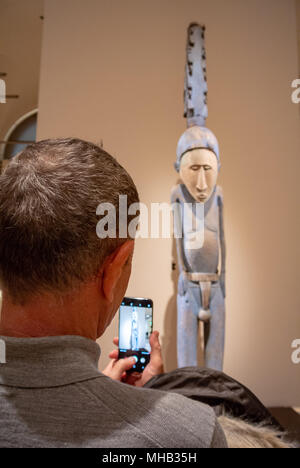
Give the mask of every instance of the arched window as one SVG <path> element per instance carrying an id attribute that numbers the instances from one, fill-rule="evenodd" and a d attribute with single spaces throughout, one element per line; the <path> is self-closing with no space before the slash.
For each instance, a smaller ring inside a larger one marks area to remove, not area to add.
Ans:
<path id="1" fill-rule="evenodd" d="M 3 141 L 0 145 L 0 161 L 3 168 L 8 161 L 10 159 L 21 151 L 29 144 L 36 141 L 36 134 L 37 124 L 38 110 L 34 108 L 34 110 L 24 115 L 15 122 L 9 130 L 5 136 Z"/>

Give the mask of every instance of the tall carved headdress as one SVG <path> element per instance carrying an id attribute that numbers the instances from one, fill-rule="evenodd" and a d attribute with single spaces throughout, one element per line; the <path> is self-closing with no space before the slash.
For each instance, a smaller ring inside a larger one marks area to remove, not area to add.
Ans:
<path id="1" fill-rule="evenodd" d="M 184 91 L 184 116 L 187 120 L 187 129 L 180 138 L 177 147 L 177 159 L 175 163 L 175 169 L 179 171 L 181 159 L 184 153 L 192 149 L 201 148 L 209 149 L 214 152 L 218 160 L 219 167 L 220 167 L 219 150 L 218 142 L 215 136 L 206 126 L 206 120 L 208 115 L 207 102 L 207 75 L 206 62 L 205 39 L 205 26 L 201 26 L 195 23 L 191 23 L 188 29 L 188 33 L 186 55 L 186 65 Z"/>

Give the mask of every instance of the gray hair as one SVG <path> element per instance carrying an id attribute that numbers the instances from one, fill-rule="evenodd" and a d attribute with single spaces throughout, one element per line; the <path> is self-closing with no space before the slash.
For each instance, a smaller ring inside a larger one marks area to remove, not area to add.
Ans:
<path id="1" fill-rule="evenodd" d="M 119 195 L 126 195 L 128 205 L 139 202 L 136 186 L 127 172 L 112 156 L 95 144 L 74 138 L 44 140 L 30 145 L 23 151 L 13 158 L 0 178 L 0 282 L 15 303 L 24 303 L 31 296 L 45 291 L 57 293 L 69 290 L 97 274 L 105 258 L 126 241 L 126 238 L 98 238 L 96 232 L 97 219 L 96 210 L 99 203 L 109 203 L 115 206 L 118 223 Z"/>
<path id="2" fill-rule="evenodd" d="M 286 439 L 286 434 L 262 423 L 260 424 L 255 424 L 224 414 L 218 418 L 218 420 L 225 434 L 229 448 L 287 448 L 296 448 L 296 445 Z"/>

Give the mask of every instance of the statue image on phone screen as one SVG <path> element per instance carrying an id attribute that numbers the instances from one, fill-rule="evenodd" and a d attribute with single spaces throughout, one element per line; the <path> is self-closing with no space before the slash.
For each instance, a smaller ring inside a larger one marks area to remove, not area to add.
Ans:
<path id="1" fill-rule="evenodd" d="M 125 297 L 122 302 L 119 311 L 119 358 L 134 356 L 136 360 L 136 364 L 131 371 L 142 372 L 148 363 L 150 359 L 151 346 L 149 341 L 153 326 L 153 303 L 150 299 L 134 298 Z"/>

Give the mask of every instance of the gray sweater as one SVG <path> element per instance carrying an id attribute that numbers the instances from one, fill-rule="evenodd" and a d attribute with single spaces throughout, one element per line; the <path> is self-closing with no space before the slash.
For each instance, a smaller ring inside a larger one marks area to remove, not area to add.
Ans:
<path id="1" fill-rule="evenodd" d="M 40 338 L 14 338 L 0 337 L 6 344 L 6 364 L 0 364 L 0 447 L 79 447 L 112 448 L 142 447 L 147 448 L 193 448 L 226 447 L 226 440 L 213 411 L 210 407 L 188 399 L 180 395 L 150 389 L 133 387 L 126 384 L 114 381 L 98 371 L 100 348 L 94 341 L 78 336 L 59 336 Z"/>

